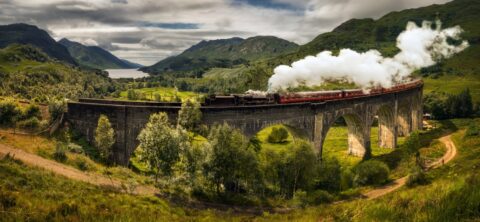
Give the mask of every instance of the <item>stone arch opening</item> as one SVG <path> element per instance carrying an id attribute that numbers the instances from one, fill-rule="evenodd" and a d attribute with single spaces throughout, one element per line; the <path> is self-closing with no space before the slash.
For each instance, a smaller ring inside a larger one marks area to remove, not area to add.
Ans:
<path id="1" fill-rule="evenodd" d="M 347 149 L 346 154 L 349 155 L 359 157 L 363 159 L 370 158 L 371 154 L 370 145 L 370 139 L 367 133 L 366 128 L 364 122 L 359 115 L 355 114 L 345 114 L 337 117 L 334 121 L 327 125 L 326 129 L 324 130 L 324 134 L 321 145 L 322 157 L 330 155 L 331 149 L 332 149 L 336 152 Z M 332 142 L 331 140 L 336 140 L 336 142 Z"/>

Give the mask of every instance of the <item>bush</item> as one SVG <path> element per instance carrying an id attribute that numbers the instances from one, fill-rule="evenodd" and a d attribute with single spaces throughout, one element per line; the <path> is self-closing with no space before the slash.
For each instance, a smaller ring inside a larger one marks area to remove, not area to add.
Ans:
<path id="1" fill-rule="evenodd" d="M 0 190 L 0 209 L 7 209 L 16 206 L 17 202 L 17 197 L 10 192 L 5 192 Z"/>
<path id="2" fill-rule="evenodd" d="M 0 125 L 6 125 L 8 126 L 14 124 L 21 116 L 21 111 L 15 102 L 11 101 L 2 101 L 4 102 L 0 102 Z"/>
<path id="3" fill-rule="evenodd" d="M 66 161 L 68 157 L 67 157 L 65 152 L 66 148 L 65 149 L 65 144 L 61 143 L 57 143 L 55 153 L 54 151 L 53 158 L 56 160 L 60 162 L 64 162 Z"/>
<path id="4" fill-rule="evenodd" d="M 36 117 L 32 117 L 18 122 L 17 123 L 17 127 L 25 129 L 29 129 L 31 130 L 36 129 L 40 126 L 40 122 L 38 118 Z"/>
<path id="5" fill-rule="evenodd" d="M 136 91 L 132 89 L 129 89 L 127 92 L 127 96 L 128 100 L 136 100 L 138 99 L 138 95 Z"/>
<path id="6" fill-rule="evenodd" d="M 84 152 L 83 147 L 77 144 L 73 143 L 70 143 L 69 142 L 68 147 L 69 152 L 80 154 L 82 154 Z"/>
<path id="7" fill-rule="evenodd" d="M 312 193 L 308 195 L 308 202 L 311 204 L 317 205 L 323 203 L 329 203 L 333 201 L 334 199 L 333 194 L 332 196 L 329 192 L 322 190 L 317 190 Z"/>
<path id="8" fill-rule="evenodd" d="M 90 169 L 91 168 L 90 166 L 85 159 L 81 158 L 75 160 L 75 164 L 79 170 L 86 171 Z"/>
<path id="9" fill-rule="evenodd" d="M 473 136 L 477 136 L 480 135 L 480 131 L 476 125 L 474 121 L 472 121 L 469 125 L 466 131 L 465 136 L 469 137 Z"/>
<path id="10" fill-rule="evenodd" d="M 389 174 L 389 170 L 388 166 L 384 163 L 380 161 L 374 160 L 369 160 L 364 162 L 363 162 L 358 165 L 354 168 L 354 173 L 353 182 L 355 186 L 364 185 L 377 185 L 384 184 L 388 179 Z"/>
<path id="11" fill-rule="evenodd" d="M 315 179 L 315 188 L 330 191 L 337 191 L 341 189 L 341 178 L 342 174 L 341 170 L 341 166 L 338 161 L 338 160 L 334 158 L 334 159 L 331 160 L 327 159 L 323 160 L 318 166 L 317 175 Z"/>
<path id="12" fill-rule="evenodd" d="M 50 115 L 50 119 L 52 122 L 61 117 L 66 111 L 66 103 L 63 101 L 59 100 L 57 101 L 51 101 L 48 106 L 48 110 Z"/>
<path id="13" fill-rule="evenodd" d="M 154 96 L 154 100 L 158 102 L 161 102 L 162 100 L 162 98 L 160 94 L 158 93 L 154 93 L 153 96 Z"/>
<path id="14" fill-rule="evenodd" d="M 428 184 L 429 181 L 424 171 L 419 167 L 416 167 L 412 169 L 412 171 L 408 177 L 406 184 L 408 187 L 412 187 L 416 185 L 423 185 Z"/>
<path id="15" fill-rule="evenodd" d="M 29 104 L 23 111 L 23 118 L 25 119 L 29 119 L 34 117 L 38 119 L 41 119 L 42 117 L 41 113 L 40 108 L 38 105 L 34 104 Z"/>
<path id="16" fill-rule="evenodd" d="M 67 204 L 69 203 L 62 203 L 56 210 L 57 215 L 61 215 L 65 217 L 71 215 L 78 215 L 79 213 L 79 208 L 77 204 L 73 203 Z"/>
<path id="17" fill-rule="evenodd" d="M 271 132 L 267 139 L 269 143 L 281 143 L 286 142 L 286 140 L 288 137 L 288 132 L 285 128 L 281 127 L 274 127 Z"/>
<path id="18" fill-rule="evenodd" d="M 309 201 L 306 192 L 301 190 L 298 190 L 294 193 L 292 201 L 296 206 L 301 207 L 303 208 L 307 206 Z"/>

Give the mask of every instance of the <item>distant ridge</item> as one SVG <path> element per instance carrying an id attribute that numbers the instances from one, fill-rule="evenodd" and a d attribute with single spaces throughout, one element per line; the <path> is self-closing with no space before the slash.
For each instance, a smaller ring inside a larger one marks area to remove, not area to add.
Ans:
<path id="1" fill-rule="evenodd" d="M 39 48 L 50 57 L 57 60 L 65 62 L 70 64 L 77 65 L 74 59 L 69 53 L 67 49 L 62 45 L 58 43 L 44 30 L 40 29 L 37 26 L 20 23 L 18 24 L 0 25 L 0 48 L 4 48 L 9 45 L 17 43 L 18 44 L 31 45 Z"/>
<path id="2" fill-rule="evenodd" d="M 129 61 L 118 58 L 109 52 L 97 46 L 86 46 L 80 43 L 76 42 L 63 38 L 58 42 L 67 48 L 69 52 L 74 58 L 78 64 L 84 67 L 99 69 L 125 69 L 138 68 L 142 67 L 141 65 L 129 62 Z"/>
<path id="3" fill-rule="evenodd" d="M 202 41 L 197 44 L 190 47 L 179 55 L 167 58 L 151 66 L 143 68 L 140 70 L 151 73 L 156 73 L 181 71 L 185 72 L 203 70 L 215 67 L 230 67 L 235 65 L 248 63 L 256 60 L 270 58 L 281 54 L 293 52 L 297 50 L 298 44 L 272 36 L 257 36 L 246 39 L 236 37 L 227 39 L 222 39 L 206 41 Z"/>

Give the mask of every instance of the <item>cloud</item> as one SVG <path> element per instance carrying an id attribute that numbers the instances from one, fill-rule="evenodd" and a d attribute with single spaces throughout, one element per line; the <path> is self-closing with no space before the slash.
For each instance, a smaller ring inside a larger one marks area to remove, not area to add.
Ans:
<path id="1" fill-rule="evenodd" d="M 141 0 L 49 0 L 35 1 L 13 0 L 0 0 L 0 24 L 25 22 L 50 31 L 57 40 L 64 37 L 71 39 L 91 39 L 116 55 L 145 65 L 149 65 L 170 55 L 175 54 L 202 40 L 237 37 L 245 38 L 257 35 L 272 35 L 302 44 L 309 41 L 322 32 L 329 31 L 350 18 L 378 17 L 390 11 L 423 6 L 435 3 L 443 3 L 448 0 L 295 0 L 198 0 L 194 1 L 180 0 L 147 1 Z"/>

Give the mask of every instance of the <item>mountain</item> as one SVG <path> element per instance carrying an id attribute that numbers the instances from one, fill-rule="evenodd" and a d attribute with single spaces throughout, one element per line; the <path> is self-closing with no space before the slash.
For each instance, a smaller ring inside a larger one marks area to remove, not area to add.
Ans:
<path id="1" fill-rule="evenodd" d="M 18 44 L 28 44 L 39 48 L 50 57 L 70 64 L 76 65 L 74 58 L 70 55 L 67 49 L 62 45 L 58 43 L 45 31 L 35 26 L 26 24 L 12 24 L 8 25 L 0 25 L 0 48 L 4 48 L 11 44 L 17 43 Z"/>
<path id="2" fill-rule="evenodd" d="M 137 63 L 131 62 L 125 59 L 119 59 L 128 65 L 132 68 L 140 68 L 145 66 Z"/>
<path id="3" fill-rule="evenodd" d="M 258 36 L 245 39 L 234 37 L 236 38 L 214 40 L 206 41 L 202 41 L 186 50 L 179 55 L 167 58 L 149 67 L 145 67 L 140 70 L 151 73 L 159 73 L 169 71 L 184 71 L 184 72 L 200 70 L 206 70 L 215 67 L 220 67 L 224 68 L 247 63 L 256 60 L 270 58 L 282 54 L 297 51 L 298 45 L 292 42 L 272 36 Z"/>
<path id="4" fill-rule="evenodd" d="M 317 36 L 310 42 L 301 46 L 297 52 L 279 56 L 269 60 L 270 66 L 274 67 L 281 64 L 290 64 L 294 61 L 303 58 L 308 55 L 314 55 L 325 50 L 331 50 L 335 51 L 342 48 L 350 48 L 359 51 L 366 51 L 370 49 L 377 49 L 385 56 L 391 56 L 397 53 L 398 49 L 395 44 L 397 36 L 405 29 L 407 22 L 413 21 L 419 25 L 425 20 L 433 21 L 437 18 L 441 20 L 443 28 L 459 25 L 465 31 L 462 37 L 470 42 L 471 46 L 466 50 L 441 64 L 437 66 L 443 70 L 454 69 L 460 72 L 476 73 L 480 73 L 480 68 L 477 64 L 480 58 L 480 12 L 480 1 L 474 0 L 456 0 L 442 5 L 435 4 L 430 6 L 388 13 L 377 20 L 371 19 L 352 19 L 345 22 L 331 31 Z M 459 61 L 462 61 L 460 66 Z"/>
<path id="5" fill-rule="evenodd" d="M 237 93 L 244 92 L 249 89 L 266 90 L 268 80 L 273 73 L 273 69 L 279 65 L 290 65 L 294 62 L 309 55 L 315 55 L 324 50 L 330 50 L 336 53 L 342 48 L 348 48 L 362 52 L 372 49 L 377 49 L 385 56 L 394 56 L 399 50 L 396 46 L 396 38 L 405 28 L 408 21 L 413 21 L 420 25 L 423 20 L 433 21 L 437 18 L 441 20 L 443 28 L 459 25 L 464 31 L 462 38 L 467 40 L 470 45 L 467 49 L 433 66 L 418 71 L 413 75 L 422 76 L 425 82 L 425 93 L 436 92 L 456 94 L 468 87 L 475 101 L 480 102 L 480 68 L 478 64 L 480 60 L 480 12 L 480 0 L 455 0 L 441 5 L 432 5 L 424 7 L 393 12 L 387 14 L 378 19 L 367 18 L 363 19 L 350 19 L 329 32 L 320 34 L 311 41 L 301 46 L 296 50 L 267 59 L 251 62 L 249 66 L 218 69 L 212 69 L 203 74 L 204 78 L 162 79 L 171 82 L 175 82 L 176 86 L 188 90 L 216 93 Z M 331 88 L 344 88 L 344 85 L 332 84 Z"/>
<path id="6" fill-rule="evenodd" d="M 52 59 L 38 48 L 31 45 L 11 44 L 5 48 L 0 49 L 0 96 L 10 96 L 42 102 L 45 102 L 55 98 L 64 98 L 75 99 L 81 97 L 100 97 L 111 93 L 115 88 L 112 80 L 108 78 L 107 74 L 101 71 L 94 72 L 81 70 L 77 67 L 72 66 Z"/>
<path id="7" fill-rule="evenodd" d="M 92 68 L 97 69 L 122 69 L 139 68 L 139 64 L 134 64 L 124 60 L 118 58 L 109 52 L 99 47 L 95 46 L 86 46 L 81 44 L 77 42 L 71 41 L 65 38 L 63 38 L 58 42 L 67 48 L 69 52 L 74 58 L 78 64 L 84 67 Z"/>

